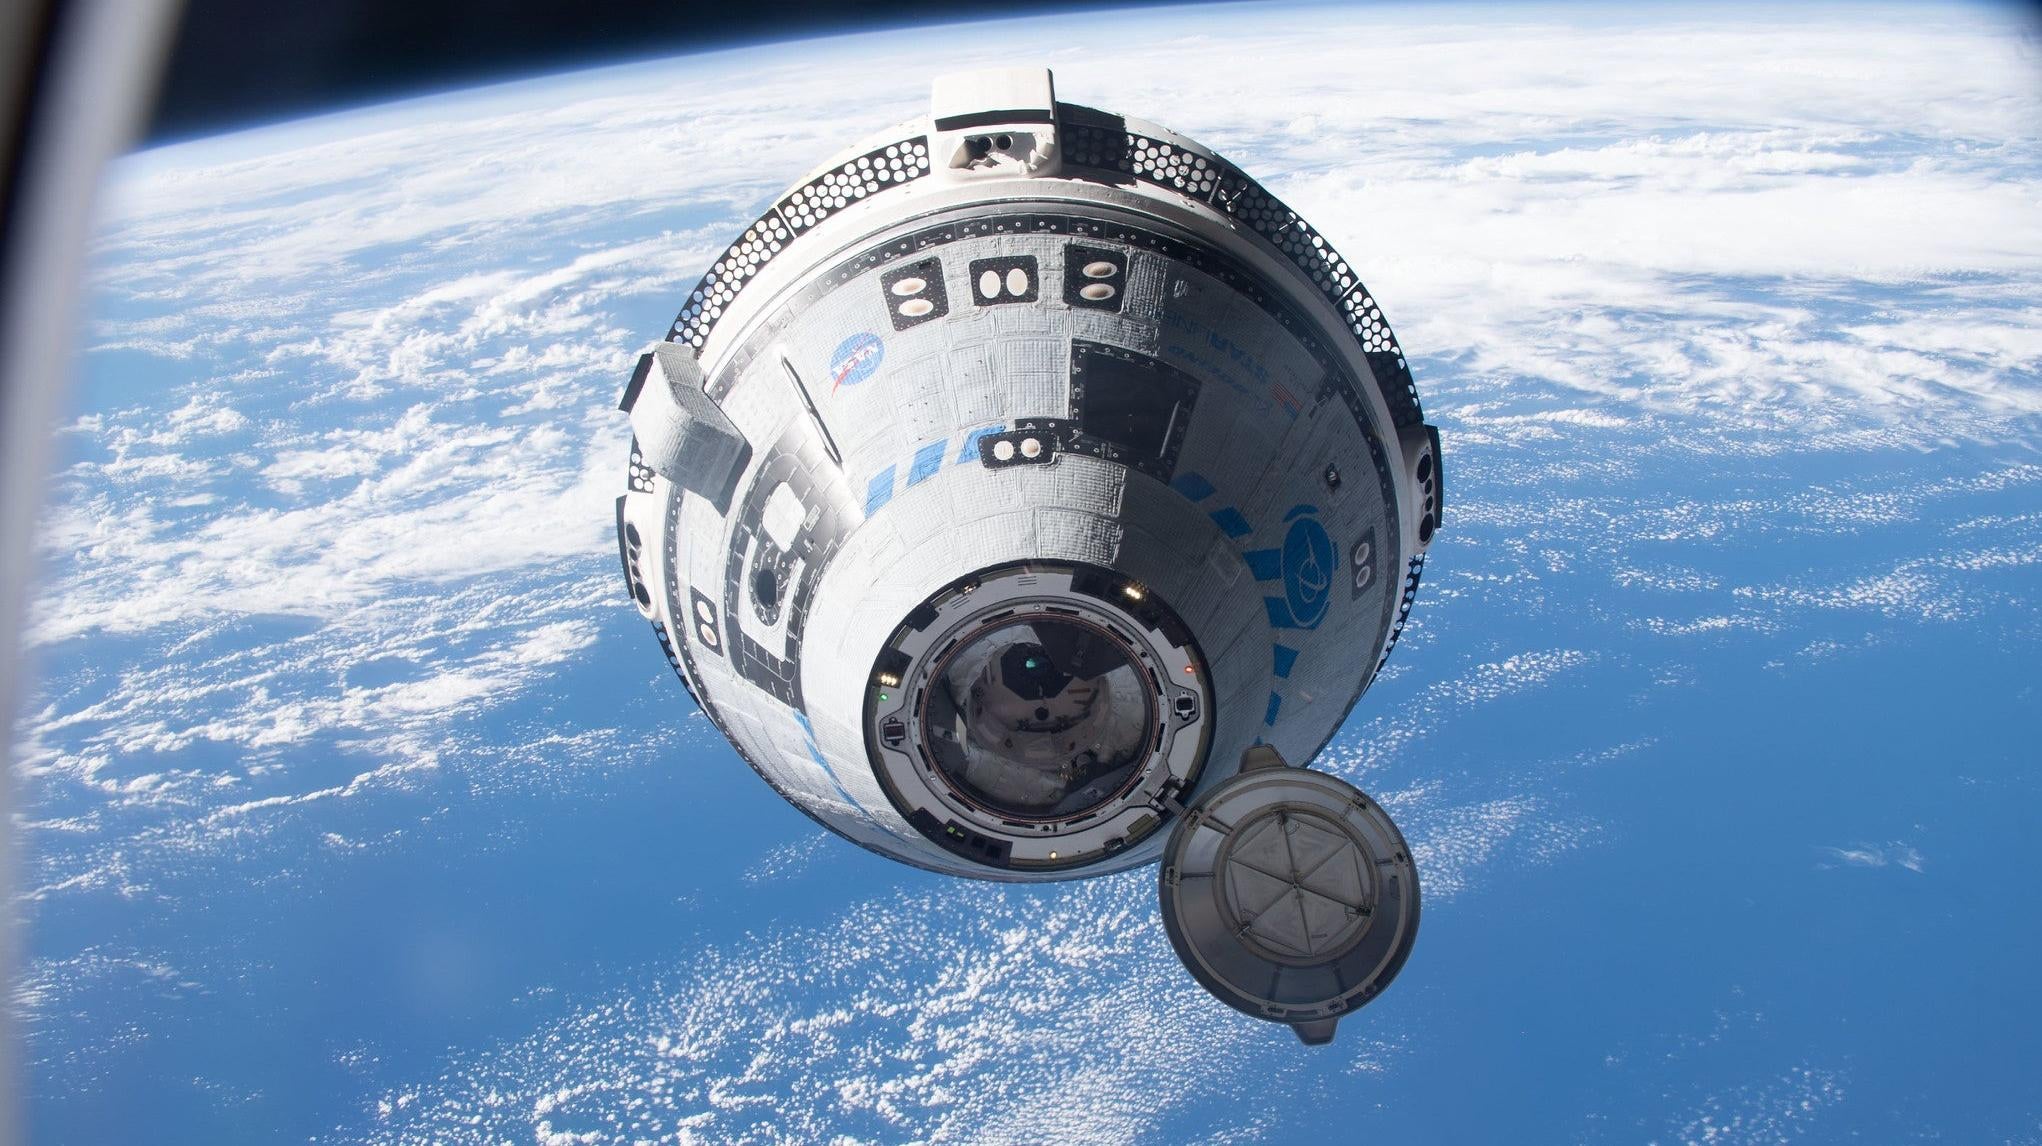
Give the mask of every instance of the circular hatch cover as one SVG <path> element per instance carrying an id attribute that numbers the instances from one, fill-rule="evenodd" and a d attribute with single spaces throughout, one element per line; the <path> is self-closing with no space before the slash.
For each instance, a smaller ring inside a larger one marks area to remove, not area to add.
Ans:
<path id="1" fill-rule="evenodd" d="M 1339 1016 L 1373 999 L 1401 969 L 1415 938 L 1419 912 L 1417 875 L 1403 837 L 1386 813 L 1358 789 L 1326 773 L 1286 766 L 1272 748 L 1250 749 L 1240 774 L 1219 785 L 1193 809 L 1170 838 L 1159 885 L 1163 921 L 1179 957 L 1210 994 L 1253 1016 L 1291 1025 L 1306 1043 L 1329 1042 Z"/>

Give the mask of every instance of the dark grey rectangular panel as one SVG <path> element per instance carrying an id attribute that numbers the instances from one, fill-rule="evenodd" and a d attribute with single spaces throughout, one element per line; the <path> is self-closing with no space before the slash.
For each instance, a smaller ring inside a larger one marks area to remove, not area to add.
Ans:
<path id="1" fill-rule="evenodd" d="M 1075 308 L 1119 311 L 1126 299 L 1127 255 L 1121 250 L 1073 243 L 1065 250 L 1063 301 Z"/>
<path id="2" fill-rule="evenodd" d="M 1198 380 L 1152 357 L 1105 344 L 1073 340 L 1070 382 L 1072 409 L 1080 433 L 1073 447 L 1127 465 L 1167 482 L 1174 472 L 1176 455 L 1186 431 L 1199 388 Z"/>
<path id="3" fill-rule="evenodd" d="M 949 309 L 940 259 L 932 257 L 916 261 L 888 272 L 881 277 L 883 300 L 894 329 L 901 331 L 944 316 Z"/>
<path id="4" fill-rule="evenodd" d="M 1037 260 L 1032 254 L 979 259 L 969 262 L 969 278 L 974 302 L 981 306 L 1011 303 L 1032 303 L 1038 301 L 1040 294 L 1040 278 Z"/>

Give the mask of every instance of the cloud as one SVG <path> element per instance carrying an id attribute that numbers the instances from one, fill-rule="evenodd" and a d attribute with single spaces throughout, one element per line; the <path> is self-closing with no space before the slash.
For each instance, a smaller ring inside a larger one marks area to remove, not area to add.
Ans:
<path id="1" fill-rule="evenodd" d="M 1011 42 L 1047 43 L 1065 97 L 1159 117 L 1219 148 L 1293 203 L 1353 261 L 1385 302 L 1448 444 L 1449 515 L 1406 646 L 1320 764 L 1380 792 L 1419 855 L 1432 909 L 1476 892 L 1496 865 L 1537 864 L 1608 839 L 1569 786 L 1596 745 L 1546 754 L 1485 714 L 1587 688 L 1674 687 L 1693 677 L 1697 644 L 1736 641 L 1780 653 L 1868 647 L 1899 626 L 2005 611 L 2029 621 L 2042 520 L 2023 510 L 2042 468 L 2008 458 L 2042 439 L 2042 243 L 2032 62 L 1986 9 L 1902 9 L 1745 22 L 1606 12 L 1564 26 L 1529 13 L 1312 7 L 1310 48 L 1288 11 L 1189 10 L 1158 40 L 1151 14 L 1082 16 L 962 41 L 953 30 L 833 42 L 827 70 L 807 44 L 595 72 L 160 149 L 124 161 L 96 249 L 86 397 L 45 524 L 33 637 L 51 669 L 19 722 L 30 912 L 89 896 L 118 928 L 206 878 L 287 879 L 308 846 L 335 859 L 405 846 L 420 790 L 512 823 L 538 789 L 586 784 L 714 731 L 626 707 L 539 717 L 512 738 L 486 723 L 586 684 L 612 639 L 654 679 L 666 671 L 618 592 L 607 525 L 624 443 L 613 400 L 631 358 L 732 234 L 799 171 L 879 123 L 920 112 L 930 63 L 1010 62 Z M 1284 1042 L 1205 1001 L 1167 952 L 1141 875 L 1046 893 L 958 886 L 865 894 L 763 935 L 720 935 L 516 1020 L 501 1044 L 452 1048 L 440 1078 L 371 1077 L 359 1132 L 387 1140 L 651 1136 L 986 1140 L 1172 1137 L 1176 1096 L 1278 1076 L 1202 1133 L 1252 1139 L 1316 1093 L 1309 1068 L 1267 1069 Z M 1747 1086 L 1673 1112 L 1669 1132 L 1695 1139 L 1796 1132 L 1842 1092 L 1832 1072 L 1781 1062 Z M 59 952 L 34 967 L 37 1014 L 62 979 L 206 982 L 232 938 L 197 933 L 177 956 Z M 825 877 L 835 840 L 762 840 L 754 877 L 791 890 Z M 1340 1074 L 1394 1071 L 1414 1030 L 1394 1026 L 1335 1047 Z M 1822 848 L 1819 863 L 1922 869 L 1910 845 Z M 51 1017 L 40 1046 L 83 1046 L 83 1029 Z"/>
<path id="2" fill-rule="evenodd" d="M 1802 1064 L 1773 1077 L 1753 1080 L 1725 1092 L 1708 1096 L 1670 1126 L 1672 1140 L 1685 1144 L 1703 1144 L 1788 1141 L 1807 1132 L 1825 1111 L 1841 1103 L 1848 1093 L 1844 1073 Z"/>
<path id="3" fill-rule="evenodd" d="M 1288 1033 L 1244 1019 L 1205 996 L 1176 962 L 1154 908 L 1154 874 L 1141 871 L 1047 890 L 953 883 L 855 901 L 820 924 L 786 926 L 693 950 L 504 1043 L 456 1054 L 438 1079 L 403 1083 L 370 1099 L 372 1140 L 399 1143 L 597 1133 L 606 1139 L 677 1136 L 681 1141 L 814 1141 L 838 1136 L 975 1143 L 1121 1141 L 1180 1137 L 1188 1124 L 1204 1135 L 1253 1137 L 1266 1112 L 1306 1102 L 1312 1074 L 1301 1055 L 1354 1072 L 1380 1074 L 1399 1062 L 1411 1015 L 1352 1024 L 1329 1054 L 1299 1047 Z M 1452 902 L 1483 863 L 1545 859 L 1504 845 L 1533 805 L 1450 807 L 1437 794 L 1407 793 L 1396 805 L 1427 875 L 1428 911 Z M 1230 1080 L 1248 1072 L 1264 1080 L 1253 1102 L 1237 1103 Z M 1270 1072 L 1271 1056 L 1301 1068 Z"/>
<path id="4" fill-rule="evenodd" d="M 1850 847 L 1822 847 L 1818 850 L 1824 858 L 1816 865 L 1821 868 L 1851 867 L 1870 868 L 1898 867 L 1916 873 L 1923 873 L 1926 862 L 1919 849 L 1903 842 L 1896 841 L 1883 845 L 1858 844 Z"/>

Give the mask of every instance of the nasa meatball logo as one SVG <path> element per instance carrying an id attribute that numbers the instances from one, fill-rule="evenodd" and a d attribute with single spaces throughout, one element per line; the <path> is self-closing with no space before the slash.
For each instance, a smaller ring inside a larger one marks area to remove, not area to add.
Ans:
<path id="1" fill-rule="evenodd" d="M 861 382 L 872 376 L 877 370 L 884 356 L 884 344 L 877 336 L 868 332 L 862 332 L 851 336 L 841 342 L 831 356 L 829 373 L 833 381 L 832 389 Z"/>
<path id="2" fill-rule="evenodd" d="M 1295 518 L 1287 533 L 1282 549 L 1282 571 L 1286 602 L 1296 627 L 1308 629 L 1316 627 L 1327 610 L 1333 570 L 1337 568 L 1336 550 L 1331 538 L 1310 507 L 1300 507 L 1291 511 Z"/>

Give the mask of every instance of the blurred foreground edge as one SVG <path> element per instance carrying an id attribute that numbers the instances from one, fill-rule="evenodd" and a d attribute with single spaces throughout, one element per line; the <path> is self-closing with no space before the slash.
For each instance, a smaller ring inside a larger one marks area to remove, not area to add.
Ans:
<path id="1" fill-rule="evenodd" d="M 168 39 L 182 5 L 172 0 L 75 0 L 69 3 L 0 0 L 0 244 L 0 701 L 7 717 L 0 778 L 0 822 L 12 824 L 13 722 L 25 676 L 20 640 L 28 583 L 36 565 L 32 536 L 50 458 L 52 425 L 72 377 L 80 274 L 103 168 L 134 139 L 154 92 Z M 0 1024 L 0 1145 L 23 1140 L 20 1063 L 11 1008 Z M 16 833 L 8 830 L 0 847 L 0 888 L 7 892 L 8 922 L 0 946 L 0 971 L 12 989 L 19 945 L 12 908 Z"/>

